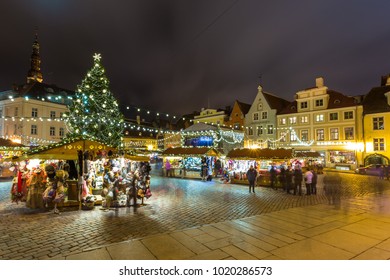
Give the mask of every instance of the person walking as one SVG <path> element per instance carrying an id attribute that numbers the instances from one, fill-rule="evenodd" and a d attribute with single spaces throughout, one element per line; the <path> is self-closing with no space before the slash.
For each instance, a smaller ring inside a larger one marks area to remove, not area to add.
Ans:
<path id="1" fill-rule="evenodd" d="M 313 175 L 312 179 L 311 190 L 311 194 L 312 194 L 316 195 L 317 193 L 317 186 L 316 188 L 318 176 L 316 172 L 315 172 L 313 168 L 311 171 Z"/>
<path id="2" fill-rule="evenodd" d="M 249 182 L 249 192 L 250 194 L 252 190 L 253 192 L 254 194 L 255 192 L 255 188 L 254 190 L 255 184 L 255 183 L 257 176 L 257 172 L 254 168 L 252 164 L 246 174 L 247 175 L 247 179 Z"/>
<path id="3" fill-rule="evenodd" d="M 276 184 L 276 176 L 277 178 L 276 170 L 275 166 L 271 165 L 270 174 L 270 186 L 271 188 L 276 190 L 277 189 Z"/>
<path id="4" fill-rule="evenodd" d="M 171 169 L 171 165 L 169 160 L 167 159 L 166 158 L 165 167 L 166 173 L 166 177 L 172 177 Z"/>
<path id="5" fill-rule="evenodd" d="M 299 165 L 296 165 L 294 169 L 293 178 L 294 176 L 294 190 L 293 194 L 296 195 L 298 192 L 298 195 L 302 195 L 302 183 L 303 177 L 302 170 L 301 170 Z"/>
<path id="6" fill-rule="evenodd" d="M 305 181 L 306 189 L 306 195 L 311 195 L 312 178 L 313 176 L 312 172 L 309 170 L 308 169 L 305 173 L 304 177 Z"/>
<path id="7" fill-rule="evenodd" d="M 341 186 L 342 182 L 341 177 L 337 172 L 330 172 L 332 173 L 327 172 L 323 180 L 325 194 L 327 198 L 330 205 L 334 205 L 336 209 L 339 209 L 340 207 Z"/>

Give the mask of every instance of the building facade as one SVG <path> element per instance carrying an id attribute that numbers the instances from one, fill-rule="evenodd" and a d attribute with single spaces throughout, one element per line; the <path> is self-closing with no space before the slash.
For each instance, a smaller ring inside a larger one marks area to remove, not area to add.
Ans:
<path id="1" fill-rule="evenodd" d="M 248 104 L 236 100 L 234 104 L 228 120 L 225 122 L 225 126 L 229 127 L 235 130 L 239 130 L 243 131 L 245 127 L 245 117 L 249 110 L 251 106 L 252 105 Z"/>
<path id="2" fill-rule="evenodd" d="M 362 159 L 362 165 L 366 166 L 370 164 L 379 164 L 390 165 L 390 129 L 389 131 L 390 123 L 390 74 L 382 77 L 381 86 L 372 88 L 370 91 L 365 97 L 362 103 L 363 105 L 364 140 L 364 144 L 358 151 Z"/>
<path id="3" fill-rule="evenodd" d="M 362 163 L 358 161 L 357 150 L 361 147 L 363 140 L 363 128 L 362 121 L 363 109 L 360 98 L 347 96 L 335 91 L 328 89 L 324 84 L 323 78 L 317 78 L 315 87 L 303 90 L 296 93 L 295 101 L 291 103 L 283 110 L 278 114 L 277 119 L 278 147 L 292 148 L 297 152 L 318 152 L 321 156 L 323 164 L 327 167 L 352 170 Z"/>
<path id="4" fill-rule="evenodd" d="M 277 115 L 289 102 L 281 98 L 275 96 L 269 93 L 264 92 L 261 86 L 258 87 L 258 92 L 248 112 L 245 117 L 245 137 L 244 146 L 247 148 L 271 148 L 276 147 L 277 138 L 278 136 L 276 132 L 277 124 Z"/>
<path id="5" fill-rule="evenodd" d="M 67 105 L 71 102 L 74 95 L 74 91 L 63 89 L 56 86 L 43 83 L 43 76 L 40 67 L 41 61 L 39 51 L 40 46 L 36 35 L 32 48 L 31 63 L 31 67 L 27 75 L 27 82 L 20 86 L 14 86 L 13 89 L 0 92 L 0 136 L 22 144 L 27 146 L 44 145 L 60 141 L 67 133 L 66 125 L 62 119 L 62 114 L 67 111 Z"/>

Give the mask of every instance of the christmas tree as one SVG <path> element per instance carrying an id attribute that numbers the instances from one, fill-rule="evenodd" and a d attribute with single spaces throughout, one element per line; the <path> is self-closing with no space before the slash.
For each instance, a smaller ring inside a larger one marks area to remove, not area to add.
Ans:
<path id="1" fill-rule="evenodd" d="M 109 81 L 106 76 L 104 67 L 101 64 L 101 54 L 94 54 L 94 65 L 84 78 L 81 84 L 77 86 L 77 91 L 72 103 L 69 107 L 69 113 L 64 117 L 69 131 L 68 137 L 75 137 L 80 136 L 87 137 L 89 136 L 95 140 L 102 142 L 113 147 L 120 147 L 124 126 L 124 121 L 123 116 L 119 109 L 118 102 L 109 90 Z"/>

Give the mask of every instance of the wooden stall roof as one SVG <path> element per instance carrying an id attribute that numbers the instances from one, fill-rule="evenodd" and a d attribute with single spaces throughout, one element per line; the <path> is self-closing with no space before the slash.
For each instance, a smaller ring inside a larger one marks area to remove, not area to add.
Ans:
<path id="1" fill-rule="evenodd" d="M 73 142 L 67 141 L 57 143 L 46 146 L 37 147 L 37 148 L 26 153 L 19 158 L 19 160 L 32 159 L 39 159 L 46 160 L 50 159 L 57 160 L 74 160 L 78 159 L 78 150 L 87 151 L 87 150 L 96 153 L 100 151 L 105 151 L 107 152 L 111 150 L 113 153 L 117 150 L 113 148 L 99 142 L 92 140 L 82 139 L 78 139 Z"/>
<path id="2" fill-rule="evenodd" d="M 316 158 L 321 157 L 321 154 L 318 152 L 297 152 L 293 155 L 296 157 L 301 158 Z"/>
<path id="3" fill-rule="evenodd" d="M 24 145 L 17 143 L 13 142 L 12 140 L 3 138 L 0 138 L 0 149 L 3 150 L 7 150 L 9 147 L 10 149 L 17 148 L 21 148 L 25 147 Z"/>
<path id="4" fill-rule="evenodd" d="M 175 148 L 169 148 L 161 153 L 164 156 L 218 156 L 221 154 L 217 150 L 213 148 L 204 147 L 198 148 L 192 147 L 188 148 L 179 147 Z"/>
<path id="5" fill-rule="evenodd" d="M 243 148 L 241 149 L 236 149 L 232 150 L 228 153 L 226 157 L 228 158 L 235 159 L 288 159 L 293 157 L 293 151 L 290 149 L 268 149 L 270 148 L 262 149 L 255 149 Z"/>

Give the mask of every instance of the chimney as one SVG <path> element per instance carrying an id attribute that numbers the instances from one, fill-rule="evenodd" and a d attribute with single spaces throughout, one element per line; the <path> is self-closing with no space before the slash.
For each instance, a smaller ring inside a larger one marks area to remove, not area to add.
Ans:
<path id="1" fill-rule="evenodd" d="M 316 77 L 316 87 L 319 88 L 324 86 L 324 79 L 322 77 L 318 77 L 317 79 Z"/>
<path id="2" fill-rule="evenodd" d="M 390 74 L 386 75 L 381 77 L 381 86 L 389 86 L 390 84 Z"/>

